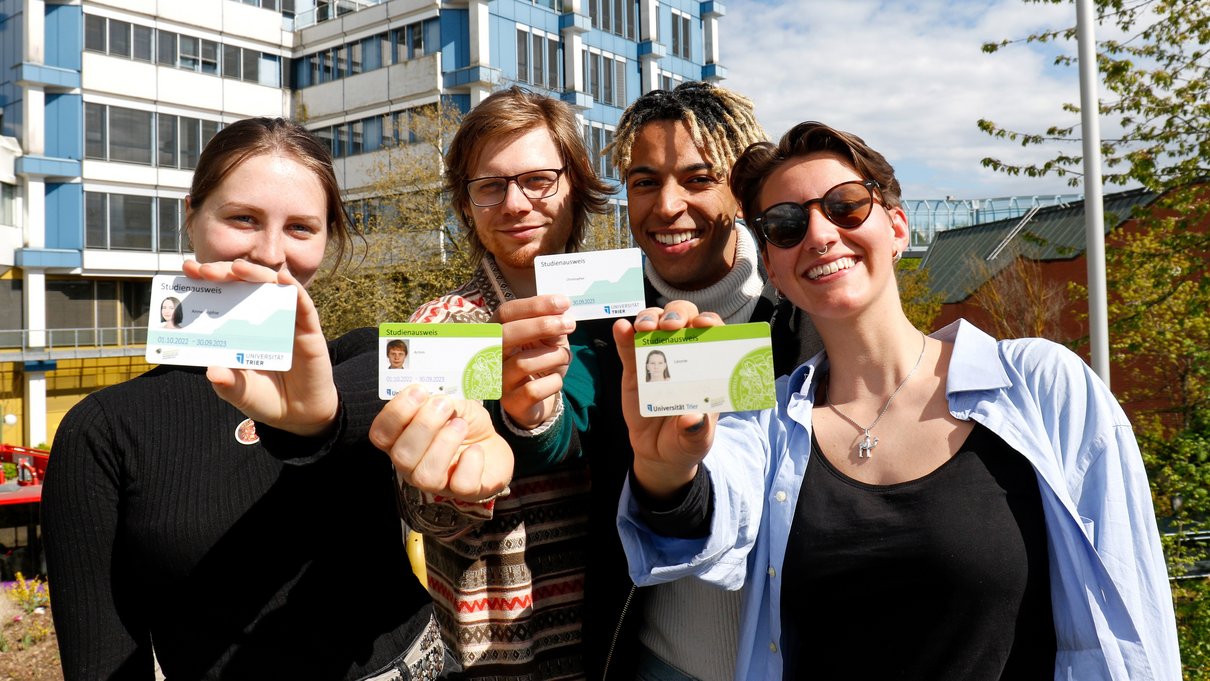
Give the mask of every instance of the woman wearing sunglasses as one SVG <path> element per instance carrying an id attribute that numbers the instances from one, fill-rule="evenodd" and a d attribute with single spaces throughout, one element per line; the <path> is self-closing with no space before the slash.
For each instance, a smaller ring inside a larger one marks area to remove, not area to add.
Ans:
<path id="1" fill-rule="evenodd" d="M 826 350 L 779 381 L 776 409 L 711 417 L 641 418 L 637 402 L 633 331 L 720 324 L 683 301 L 640 313 L 633 327 L 623 321 L 614 326 L 629 395 L 624 405 L 636 458 L 618 522 L 636 583 L 643 585 L 691 576 L 747 592 L 737 679 L 1177 679 L 1181 676 L 1170 590 L 1142 461 L 1128 421 L 1110 392 L 1077 356 L 1054 343 L 1037 339 L 997 341 L 963 320 L 927 337 L 909 322 L 900 303 L 894 267 L 910 236 L 892 166 L 859 138 L 812 121 L 794 127 L 779 143 L 752 145 L 735 165 L 730 182 L 761 244 L 763 258 L 778 289 L 813 318 Z"/>

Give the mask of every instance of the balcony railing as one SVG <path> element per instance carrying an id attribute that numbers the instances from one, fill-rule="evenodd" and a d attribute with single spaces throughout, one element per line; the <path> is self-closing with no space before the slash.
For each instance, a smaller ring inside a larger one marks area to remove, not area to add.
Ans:
<path id="1" fill-rule="evenodd" d="M 142 355 L 145 351 L 147 332 L 146 326 L 127 326 L 123 327 L 99 327 L 35 330 L 24 329 L 0 330 L 0 361 L 31 361 Z"/>

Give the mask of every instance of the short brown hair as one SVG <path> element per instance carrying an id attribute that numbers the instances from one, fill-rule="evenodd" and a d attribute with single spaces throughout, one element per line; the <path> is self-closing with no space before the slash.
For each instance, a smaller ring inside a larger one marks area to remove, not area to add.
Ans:
<path id="1" fill-rule="evenodd" d="M 567 250 L 576 251 L 582 240 L 588 213 L 605 213 L 608 195 L 614 191 L 598 177 L 582 136 L 573 110 L 567 103 L 515 86 L 490 95 L 464 116 L 446 154 L 445 187 L 451 198 L 452 208 L 466 231 L 472 253 L 476 259 L 484 254 L 485 249 L 476 232 L 470 214 L 470 202 L 467 185 L 484 143 L 493 139 L 518 136 L 543 126 L 549 130 L 559 151 L 570 187 L 573 215 Z"/>
<path id="2" fill-rule="evenodd" d="M 347 215 L 334 171 L 330 149 L 299 124 L 280 118 L 257 117 L 241 120 L 226 126 L 215 135 L 202 151 L 194 173 L 189 195 L 193 215 L 211 193 L 240 164 L 250 158 L 264 154 L 277 153 L 289 155 L 314 173 L 324 190 L 327 204 L 327 224 L 328 236 L 337 246 L 337 263 L 343 262 L 355 231 Z"/>
<path id="3" fill-rule="evenodd" d="M 893 168 L 882 154 L 873 149 L 857 136 L 814 121 L 807 121 L 796 125 L 783 136 L 777 144 L 762 142 L 749 146 L 735 164 L 730 177 L 730 188 L 740 202 L 744 216 L 757 216 L 761 214 L 759 199 L 765 181 L 770 174 L 791 159 L 819 152 L 829 152 L 837 154 L 849 162 L 861 177 L 878 181 L 883 204 L 890 208 L 899 207 L 901 199 L 901 189 Z M 764 242 L 759 230 L 753 230 L 764 247 Z"/>

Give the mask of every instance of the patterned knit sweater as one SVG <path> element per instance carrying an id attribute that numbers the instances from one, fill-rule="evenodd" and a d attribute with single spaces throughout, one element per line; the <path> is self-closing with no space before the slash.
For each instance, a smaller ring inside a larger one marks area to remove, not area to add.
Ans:
<path id="1" fill-rule="evenodd" d="M 583 677 L 581 637 L 589 484 L 588 466 L 580 459 L 577 431 L 586 428 L 588 405 L 580 402 L 592 400 L 591 380 L 582 362 L 573 362 L 564 383 L 563 416 L 556 425 L 537 430 L 533 437 L 524 437 L 504 423 L 498 403 L 487 403 L 499 431 L 511 441 L 517 461 L 510 494 L 478 507 L 404 488 L 404 518 L 412 528 L 423 534 L 429 589 L 446 644 L 465 669 L 462 679 L 570 679 Z M 470 282 L 458 289 L 419 308 L 411 317 L 412 322 L 446 323 L 486 322 L 498 306 L 514 297 L 489 254 L 481 263 Z M 573 337 L 573 353 L 580 354 Z"/>

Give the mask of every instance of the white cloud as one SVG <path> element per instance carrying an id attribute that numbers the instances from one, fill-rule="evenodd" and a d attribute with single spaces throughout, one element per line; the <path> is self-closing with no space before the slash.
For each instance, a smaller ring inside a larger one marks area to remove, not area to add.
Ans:
<path id="1" fill-rule="evenodd" d="M 970 198 L 1026 194 L 1079 193 L 1060 178 L 1016 178 L 982 168 L 979 161 L 987 155 L 1018 162 L 1048 158 L 1056 149 L 1029 149 L 980 133 L 975 124 L 982 117 L 1015 129 L 1038 132 L 1056 124 L 1078 123 L 1078 117 L 1061 111 L 1061 104 L 1080 100 L 1077 68 L 1053 66 L 1054 46 L 1016 45 L 994 54 L 983 54 L 982 43 L 1075 24 L 1074 5 L 1027 4 L 1019 0 L 926 0 L 883 2 L 872 0 L 798 0 L 775 5 L 755 0 L 730 0 L 720 21 L 722 64 L 729 72 L 723 84 L 754 99 L 759 119 L 774 138 L 799 121 L 816 119 L 860 135 L 896 166 L 906 198 L 940 198 L 947 195 Z M 1078 154 L 1078 144 L 1064 149 Z"/>

